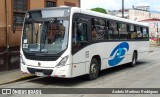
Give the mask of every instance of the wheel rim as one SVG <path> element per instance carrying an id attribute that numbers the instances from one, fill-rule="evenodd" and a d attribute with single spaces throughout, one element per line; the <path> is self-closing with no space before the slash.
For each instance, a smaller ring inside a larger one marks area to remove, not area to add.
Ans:
<path id="1" fill-rule="evenodd" d="M 98 70 L 97 69 L 97 65 L 96 64 L 92 64 L 91 67 L 91 72 L 90 72 L 92 77 L 95 77 L 97 74 Z"/>

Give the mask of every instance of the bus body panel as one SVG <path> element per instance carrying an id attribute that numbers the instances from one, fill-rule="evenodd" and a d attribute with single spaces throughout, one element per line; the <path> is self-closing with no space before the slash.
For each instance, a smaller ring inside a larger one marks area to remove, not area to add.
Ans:
<path id="1" fill-rule="evenodd" d="M 73 66 L 75 66 L 78 68 L 74 71 L 76 72 L 75 75 L 73 73 L 73 76 L 80 76 L 78 75 L 88 74 L 89 72 L 89 68 L 92 57 L 96 55 L 100 55 L 101 59 L 101 70 L 108 68 L 114 67 L 120 65 L 131 62 L 132 60 L 133 52 L 136 51 L 137 51 L 138 55 L 138 59 L 140 59 L 145 58 L 145 57 L 148 53 L 149 49 L 144 47 L 146 47 L 146 45 L 149 45 L 149 42 L 139 41 L 141 42 L 128 42 L 130 49 L 126 53 L 124 57 L 125 57 L 121 62 L 113 66 L 110 66 L 108 63 L 109 60 L 113 58 L 114 57 L 110 57 L 110 54 L 118 44 L 122 43 L 124 42 L 114 42 L 98 43 L 92 44 L 84 48 L 74 55 L 73 56 L 73 63 L 77 63 Z M 89 58 L 85 58 L 85 51 L 89 51 Z M 101 48 L 106 48 L 104 49 L 99 49 Z M 84 71 L 85 70 L 87 71 Z M 79 71 L 81 72 L 78 72 Z"/>

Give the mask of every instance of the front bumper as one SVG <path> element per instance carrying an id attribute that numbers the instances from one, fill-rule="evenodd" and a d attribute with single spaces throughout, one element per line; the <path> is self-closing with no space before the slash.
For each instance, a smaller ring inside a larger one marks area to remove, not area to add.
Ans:
<path id="1" fill-rule="evenodd" d="M 62 67 L 47 68 L 45 67 L 34 67 L 21 64 L 21 71 L 24 73 L 33 74 L 39 76 L 48 76 L 53 77 L 68 78 L 72 78 L 71 73 L 71 67 L 73 66 L 69 65 L 66 65 Z"/>

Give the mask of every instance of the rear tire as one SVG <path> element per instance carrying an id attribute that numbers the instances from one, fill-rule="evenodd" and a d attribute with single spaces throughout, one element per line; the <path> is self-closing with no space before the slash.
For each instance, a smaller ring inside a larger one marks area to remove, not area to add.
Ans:
<path id="1" fill-rule="evenodd" d="M 137 56 L 136 52 L 134 52 L 132 57 L 132 61 L 130 65 L 132 67 L 136 66 L 137 62 Z"/>
<path id="2" fill-rule="evenodd" d="M 89 74 L 85 77 L 89 80 L 93 80 L 97 78 L 99 73 L 99 64 L 97 60 L 98 59 L 93 58 L 91 61 L 89 72 Z"/>

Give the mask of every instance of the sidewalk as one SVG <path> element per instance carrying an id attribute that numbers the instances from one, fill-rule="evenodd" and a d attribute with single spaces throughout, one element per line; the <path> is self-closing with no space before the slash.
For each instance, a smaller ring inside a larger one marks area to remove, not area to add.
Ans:
<path id="1" fill-rule="evenodd" d="M 14 70 L 7 71 L 1 72 L 0 73 L 0 85 L 6 84 L 9 83 L 15 82 L 19 80 L 23 80 L 22 79 L 34 76 L 35 75 L 27 74 L 22 74 L 22 72 L 18 69 Z"/>

